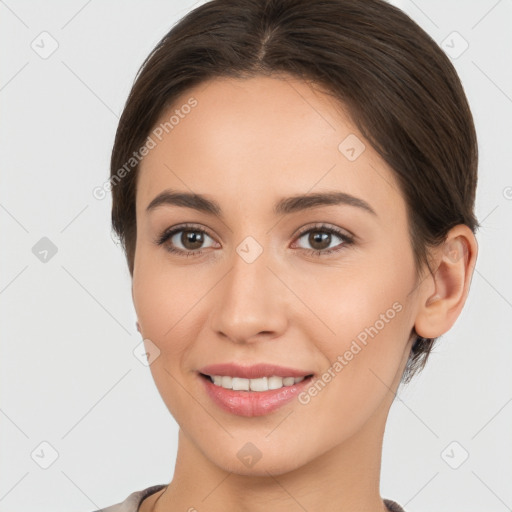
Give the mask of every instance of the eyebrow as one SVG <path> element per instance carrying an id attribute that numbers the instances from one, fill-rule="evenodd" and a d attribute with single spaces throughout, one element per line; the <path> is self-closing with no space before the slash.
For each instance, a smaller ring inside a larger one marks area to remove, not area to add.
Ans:
<path id="1" fill-rule="evenodd" d="M 344 192 L 333 191 L 322 193 L 310 193 L 302 195 L 297 195 L 281 199 L 274 205 L 274 214 L 279 215 L 285 215 L 300 211 L 328 205 L 346 205 L 358 208 L 368 212 L 377 217 L 375 210 L 364 200 Z M 146 209 L 148 213 L 163 205 L 172 205 L 194 209 L 198 211 L 217 216 L 222 218 L 222 210 L 219 204 L 214 200 L 207 198 L 203 195 L 166 189 L 155 197 L 149 204 Z"/>

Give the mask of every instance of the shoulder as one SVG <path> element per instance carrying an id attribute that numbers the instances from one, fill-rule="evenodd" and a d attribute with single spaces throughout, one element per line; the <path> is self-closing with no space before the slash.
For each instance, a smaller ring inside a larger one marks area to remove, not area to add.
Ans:
<path id="1" fill-rule="evenodd" d="M 384 499 L 384 502 L 386 506 L 390 512 L 406 512 L 399 504 L 392 500 L 388 499 Z"/>
<path id="2" fill-rule="evenodd" d="M 141 502 L 150 495 L 155 493 L 163 488 L 168 484 L 157 484 L 144 489 L 136 491 L 132 493 L 123 501 L 105 508 L 93 511 L 94 512 L 137 512 Z"/>

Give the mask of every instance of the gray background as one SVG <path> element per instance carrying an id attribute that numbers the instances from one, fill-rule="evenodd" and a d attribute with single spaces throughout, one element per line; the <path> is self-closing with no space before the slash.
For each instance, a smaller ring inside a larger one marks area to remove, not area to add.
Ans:
<path id="1" fill-rule="evenodd" d="M 172 480 L 178 428 L 158 394 L 149 370 L 133 353 L 140 342 L 130 292 L 130 281 L 123 254 L 110 233 L 110 198 L 95 200 L 91 191 L 107 179 L 110 153 L 119 116 L 139 65 L 162 36 L 198 2 L 90 0 L 36 2 L 0 0 L 0 37 L 2 57 L 0 72 L 2 186 L 0 190 L 1 261 L 0 290 L 1 321 L 0 402 L 0 511 L 89 511 L 122 501 L 130 492 Z M 512 4 L 511 0 L 451 1 L 395 1 L 452 55 L 474 113 L 480 143 L 480 163 L 476 213 L 483 226 L 477 234 L 479 256 L 467 305 L 453 328 L 439 342 L 424 373 L 400 391 L 390 413 L 383 451 L 381 494 L 402 504 L 408 512 L 503 511 L 512 509 L 512 397 L 510 320 L 512 303 L 510 222 L 512 218 L 511 128 L 512 104 Z M 55 255 L 42 237 L 47 237 L 58 250 Z M 48 56 L 53 44 L 59 47 Z"/>

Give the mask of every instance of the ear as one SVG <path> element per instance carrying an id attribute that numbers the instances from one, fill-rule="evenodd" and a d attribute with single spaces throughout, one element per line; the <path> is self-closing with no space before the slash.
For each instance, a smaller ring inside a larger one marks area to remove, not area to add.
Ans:
<path id="1" fill-rule="evenodd" d="M 138 321 L 136 321 L 136 325 L 138 332 L 142 334 L 141 331 L 140 325 Z"/>
<path id="2" fill-rule="evenodd" d="M 433 276 L 428 272 L 420 299 L 419 309 L 416 317 L 415 326 L 416 333 L 420 336 L 426 338 L 435 338 L 447 332 L 455 322 L 463 308 L 468 294 L 478 252 L 478 244 L 472 231 L 467 225 L 459 224 L 450 230 L 443 245 L 435 250 L 433 261 Z"/>

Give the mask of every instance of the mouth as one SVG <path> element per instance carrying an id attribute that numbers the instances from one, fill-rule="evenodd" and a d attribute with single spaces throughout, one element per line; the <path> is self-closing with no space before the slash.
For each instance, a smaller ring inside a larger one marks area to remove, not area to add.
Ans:
<path id="1" fill-rule="evenodd" d="M 255 392 L 259 393 L 269 391 L 276 390 L 291 386 L 307 380 L 311 380 L 314 374 L 309 374 L 304 376 L 296 377 L 291 376 L 283 377 L 275 375 L 265 376 L 251 379 L 239 377 L 235 377 L 228 375 L 210 375 L 199 372 L 200 377 L 209 381 L 214 385 L 227 390 L 251 392 Z"/>
<path id="2" fill-rule="evenodd" d="M 305 377 L 314 374 L 312 371 L 304 370 L 267 363 L 261 363 L 249 365 L 230 362 L 225 363 L 211 364 L 198 369 L 199 373 L 212 377 L 217 376 L 229 376 L 232 378 L 257 379 L 265 377 L 269 378 L 274 377 L 288 378 L 292 377 L 296 378 Z"/>
<path id="3" fill-rule="evenodd" d="M 290 403 L 314 380 L 315 374 L 310 372 L 264 364 L 247 367 L 228 363 L 223 365 L 214 365 L 202 368 L 197 375 L 202 384 L 203 389 L 212 402 L 225 412 L 238 416 L 249 417 L 263 416 L 272 413 L 286 404 Z"/>

